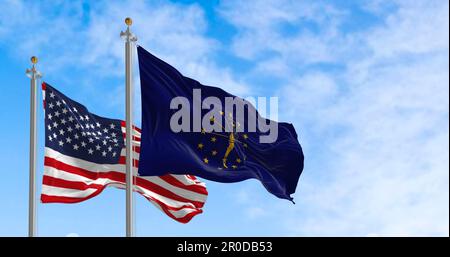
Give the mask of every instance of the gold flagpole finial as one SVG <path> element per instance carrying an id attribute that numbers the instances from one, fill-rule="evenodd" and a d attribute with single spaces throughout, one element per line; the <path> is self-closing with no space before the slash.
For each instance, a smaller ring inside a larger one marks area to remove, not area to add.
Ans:
<path id="1" fill-rule="evenodd" d="M 32 56 L 31 58 L 31 62 L 34 64 L 36 64 L 38 62 L 38 58 L 36 56 Z"/>
<path id="2" fill-rule="evenodd" d="M 126 17 L 125 19 L 125 23 L 127 26 L 131 26 L 132 24 L 132 19 L 130 17 Z"/>

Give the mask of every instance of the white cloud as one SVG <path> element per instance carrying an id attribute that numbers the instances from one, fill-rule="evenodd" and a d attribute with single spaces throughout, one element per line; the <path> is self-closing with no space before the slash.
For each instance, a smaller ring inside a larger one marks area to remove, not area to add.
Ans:
<path id="1" fill-rule="evenodd" d="M 337 42 L 335 37 L 336 29 L 345 13 L 337 10 L 330 5 L 321 4 L 317 2 L 303 1 L 288 1 L 261 0 L 256 2 L 242 1 L 226 1 L 222 3 L 220 10 L 221 15 L 238 28 L 238 34 L 234 39 L 232 48 L 235 54 L 240 57 L 252 60 L 257 59 L 267 53 L 275 53 L 292 62 L 298 65 L 330 61 L 334 60 L 336 55 L 339 51 L 341 42 Z M 326 24 L 326 28 L 319 33 L 313 32 L 303 25 L 308 22 L 313 23 L 319 26 Z M 282 33 L 286 27 L 294 30 L 294 33 Z M 334 40 L 335 45 L 329 43 L 330 40 Z"/>
<path id="2" fill-rule="evenodd" d="M 234 42 L 236 54 L 241 57 L 260 61 L 260 65 L 253 71 L 257 74 L 268 71 L 275 72 L 286 81 L 279 91 L 283 118 L 294 121 L 306 154 L 306 167 L 299 184 L 296 208 L 291 208 L 281 205 L 270 209 L 278 213 L 282 210 L 286 213 L 286 229 L 295 235 L 413 235 L 448 235 L 449 231 L 449 149 L 449 118 L 448 3 L 444 1 L 400 1 L 392 4 L 382 0 L 367 8 L 379 15 L 384 22 L 355 32 L 341 31 L 339 24 L 349 18 L 346 11 L 337 11 L 332 7 L 327 7 L 330 17 L 313 21 L 320 26 L 318 32 L 301 27 L 308 18 L 289 1 L 280 4 L 298 12 L 288 12 L 272 1 L 261 1 L 257 7 L 251 9 L 246 2 L 232 2 L 221 12 L 233 25 L 242 25 Z M 282 36 L 282 23 L 293 25 L 299 32 L 293 36 Z M 309 66 L 316 63 L 332 64 L 341 67 L 336 70 Z M 249 23 L 244 26 L 238 15 L 245 17 L 250 13 Z M 265 203 L 253 202 L 252 208 L 261 208 Z"/>
<path id="3" fill-rule="evenodd" d="M 123 21 L 125 15 L 132 17 L 134 21 L 132 27 L 133 32 L 137 35 L 138 39 L 137 43 L 150 50 L 177 66 L 183 67 L 191 62 L 197 62 L 207 57 L 216 46 L 216 42 L 204 36 L 206 25 L 202 9 L 195 5 L 187 6 L 182 6 L 174 4 L 155 4 L 149 5 L 142 1 L 130 1 L 119 4 L 109 4 L 93 13 L 90 25 L 87 30 L 87 45 L 84 54 L 87 63 L 98 64 L 99 67 L 106 66 L 107 70 L 111 70 L 118 72 L 122 72 L 123 42 L 118 36 L 120 31 L 125 29 Z M 115 62 L 107 66 L 102 62 L 110 60 Z"/>
<path id="4" fill-rule="evenodd" d="M 295 106 L 295 108 L 286 109 L 285 115 L 293 116 L 299 114 L 302 119 L 311 118 L 316 119 L 316 117 L 311 117 L 311 112 L 316 111 L 332 104 L 334 99 L 338 96 L 338 89 L 333 77 L 321 72 L 310 72 L 293 80 L 291 85 L 284 87 L 280 93 L 281 97 L 290 96 L 285 99 L 288 102 L 284 102 L 286 106 Z M 298 114 L 298 110 L 302 110 L 302 113 Z"/>
<path id="5" fill-rule="evenodd" d="M 104 94 L 105 86 L 99 85 L 99 81 L 111 79 L 122 80 L 124 76 L 124 42 L 119 36 L 120 31 L 126 29 L 124 19 L 127 15 L 133 18 L 132 30 L 138 37 L 137 43 L 174 66 L 187 76 L 191 76 L 206 84 L 220 85 L 237 94 L 242 94 L 248 91 L 247 86 L 235 78 L 228 68 L 216 64 L 213 55 L 218 48 L 223 47 L 215 40 L 206 36 L 207 25 L 204 12 L 197 4 L 186 5 L 157 1 L 127 1 L 121 2 L 97 1 L 88 8 L 80 1 L 52 3 L 45 3 L 30 1 L 9 0 L 1 7 L 12 12 L 1 12 L 0 17 L 0 37 L 16 57 L 27 61 L 31 55 L 37 55 L 40 59 L 39 67 L 47 81 L 51 77 L 63 77 L 69 87 L 73 83 L 94 95 Z M 109 92 L 115 92 L 112 103 L 123 103 L 124 93 L 110 87 L 123 87 L 119 82 L 107 87 Z M 73 78 L 73 71 L 83 73 L 82 77 Z M 135 80 L 137 88 L 140 80 Z M 135 74 L 138 70 L 136 60 Z M 54 7 L 58 3 L 58 12 Z M 59 72 L 65 76 L 56 76 Z"/>
<path id="6" fill-rule="evenodd" d="M 266 213 L 265 209 L 260 207 L 252 207 L 254 206 L 246 208 L 246 214 L 248 218 L 252 219 L 256 219 L 261 217 L 265 215 Z"/>

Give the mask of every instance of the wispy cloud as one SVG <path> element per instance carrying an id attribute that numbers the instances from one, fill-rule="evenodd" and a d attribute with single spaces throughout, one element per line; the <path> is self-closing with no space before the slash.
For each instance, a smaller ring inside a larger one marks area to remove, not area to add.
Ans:
<path id="1" fill-rule="evenodd" d="M 361 6 L 361 10 L 372 12 L 382 21 L 351 32 L 340 25 L 353 18 L 345 11 L 321 2 L 315 2 L 311 8 L 305 8 L 297 1 L 279 3 L 274 1 L 259 1 L 256 7 L 245 2 L 231 1 L 224 4 L 223 16 L 239 28 L 234 43 L 234 52 L 243 58 L 257 60 L 261 63 L 253 72 L 257 75 L 267 71 L 275 72 L 283 79 L 278 91 L 282 104 L 282 117 L 295 123 L 305 150 L 306 166 L 297 195 L 300 207 L 286 211 L 286 228 L 294 234 L 311 235 L 365 235 L 369 234 L 390 235 L 448 235 L 449 199 L 449 175 L 448 70 L 448 3 L 437 1 L 400 1 L 396 3 L 381 1 L 371 6 Z M 290 36 L 282 36 L 286 25 L 291 31 Z M 264 204 L 255 200 L 253 208 L 260 208 Z M 318 26 L 314 31 L 308 24 L 312 22 Z M 244 17 L 251 17 L 245 23 L 238 17 Z M 276 212 L 280 212 L 280 208 L 271 208 Z"/>
<path id="2" fill-rule="evenodd" d="M 97 1 L 88 5 L 81 1 L 40 2 L 30 1 L 8 0 L 1 7 L 11 12 L 1 12 L 0 17 L 0 39 L 18 59 L 28 60 L 30 55 L 38 55 L 44 75 L 63 73 L 68 75 L 62 77 L 65 85 L 71 87 L 75 84 L 83 93 L 90 92 L 95 96 L 106 92 L 113 92 L 111 103 L 118 103 L 115 108 L 123 106 L 123 93 L 115 87 L 122 87 L 124 72 L 124 44 L 119 35 L 120 31 L 125 29 L 124 19 L 127 15 L 134 19 L 132 29 L 138 38 L 138 43 L 173 65 L 186 75 L 197 78 L 204 83 L 216 85 L 224 83 L 229 90 L 235 93 L 244 93 L 248 91 L 247 86 L 236 79 L 228 68 L 217 65 L 213 56 L 217 48 L 222 47 L 218 41 L 206 36 L 207 23 L 204 12 L 197 4 L 188 5 L 157 1 Z M 83 73 L 82 78 L 78 77 L 75 82 L 70 74 Z M 140 80 L 135 80 L 137 88 Z M 135 74 L 139 69 L 136 64 Z"/>

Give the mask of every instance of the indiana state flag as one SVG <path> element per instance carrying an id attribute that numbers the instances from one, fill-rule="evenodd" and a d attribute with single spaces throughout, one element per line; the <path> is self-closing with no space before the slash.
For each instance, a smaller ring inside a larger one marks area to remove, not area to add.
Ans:
<path id="1" fill-rule="evenodd" d="M 156 176 L 168 173 L 177 174 L 190 174 L 214 181 L 228 183 L 241 181 L 252 178 L 259 180 L 269 192 L 280 198 L 291 200 L 303 168 L 304 156 L 294 128 L 291 124 L 272 121 L 261 117 L 250 102 L 230 94 L 219 88 L 203 85 L 192 79 L 184 76 L 173 67 L 156 57 L 139 46 L 138 53 L 141 85 L 142 107 L 142 131 L 139 168 L 139 175 Z"/>

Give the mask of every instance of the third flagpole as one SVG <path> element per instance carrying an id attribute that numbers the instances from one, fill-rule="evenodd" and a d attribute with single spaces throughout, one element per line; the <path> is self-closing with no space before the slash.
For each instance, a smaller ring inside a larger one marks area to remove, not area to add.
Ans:
<path id="1" fill-rule="evenodd" d="M 126 150 L 126 237 L 134 237 L 134 219 L 133 196 L 133 160 L 132 141 L 133 107 L 133 97 L 132 68 L 132 63 L 133 45 L 137 40 L 136 36 L 130 31 L 130 27 L 132 24 L 132 19 L 128 17 L 125 20 L 127 27 L 126 31 L 120 33 L 121 38 L 125 40 L 125 57 L 126 79 Z"/>
<path id="2" fill-rule="evenodd" d="M 31 59 L 32 65 L 31 69 L 26 69 L 26 74 L 30 79 L 31 83 L 30 84 L 30 141 L 29 164 L 29 197 L 28 234 L 29 237 L 34 237 L 37 235 L 36 222 L 36 168 L 37 126 L 36 115 L 37 117 L 37 80 L 41 78 L 41 74 L 37 70 L 35 66 L 38 60 L 34 55 Z"/>

